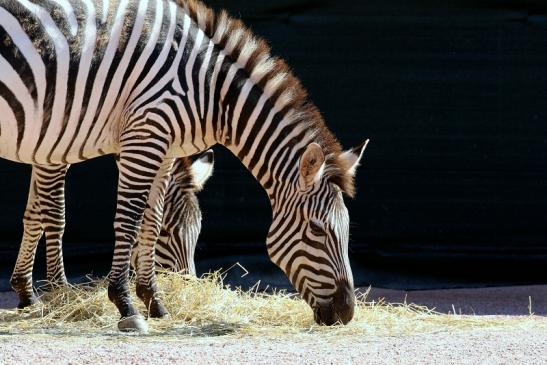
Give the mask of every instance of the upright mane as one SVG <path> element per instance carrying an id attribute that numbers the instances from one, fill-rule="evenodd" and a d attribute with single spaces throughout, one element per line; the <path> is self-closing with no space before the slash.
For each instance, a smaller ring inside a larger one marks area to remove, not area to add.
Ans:
<path id="1" fill-rule="evenodd" d="M 306 123 L 306 127 L 312 132 L 313 138 L 322 148 L 326 157 L 325 177 L 341 188 L 343 192 L 352 197 L 355 193 L 354 180 L 352 175 L 348 173 L 350 167 L 339 157 L 342 151 L 342 147 L 334 135 L 327 127 L 317 107 L 309 101 L 307 92 L 298 79 L 294 76 L 286 62 L 282 59 L 271 55 L 269 45 L 262 39 L 254 35 L 250 29 L 245 26 L 241 20 L 233 18 L 224 10 L 218 14 L 198 0 L 176 0 L 177 4 L 183 8 L 191 18 L 199 27 L 231 60 L 248 73 L 251 80 L 261 87 L 278 108 L 286 112 L 290 117 L 292 123 Z"/>

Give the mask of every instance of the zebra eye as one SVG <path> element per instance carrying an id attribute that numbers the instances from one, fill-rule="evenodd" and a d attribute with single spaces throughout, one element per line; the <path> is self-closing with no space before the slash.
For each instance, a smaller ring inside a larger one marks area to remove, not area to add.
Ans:
<path id="1" fill-rule="evenodd" d="M 326 234 L 323 228 L 317 223 L 312 220 L 311 220 L 309 224 L 310 229 L 312 233 L 316 236 L 325 236 Z"/>

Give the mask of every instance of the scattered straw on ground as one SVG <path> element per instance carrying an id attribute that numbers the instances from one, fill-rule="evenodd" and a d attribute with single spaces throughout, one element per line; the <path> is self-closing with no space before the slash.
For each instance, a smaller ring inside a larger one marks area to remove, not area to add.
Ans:
<path id="1" fill-rule="evenodd" d="M 157 320 L 149 319 L 150 335 L 187 335 L 208 336 L 231 335 L 264 335 L 271 336 L 319 334 L 334 338 L 341 336 L 366 335 L 395 336 L 474 328 L 515 326 L 524 327 L 534 324 L 533 317 L 516 319 L 505 317 L 471 316 L 440 314 L 426 308 L 406 303 L 396 304 L 381 302 L 367 302 L 367 292 L 359 296 L 354 319 L 346 326 L 325 327 L 314 324 L 312 312 L 306 303 L 294 295 L 283 291 L 268 294 L 252 289 L 247 291 L 230 288 L 224 285 L 220 274 L 216 273 L 199 278 L 164 272 L 157 277 L 162 298 L 170 314 L 168 318 Z M 94 334 L 107 334 L 115 332 L 118 319 L 117 309 L 107 299 L 106 281 L 94 281 L 87 284 L 56 288 L 40 297 L 40 302 L 24 311 L 0 310 L 0 333 L 9 334 L 25 333 Z M 146 312 L 140 301 L 134 297 L 133 302 L 139 304 L 142 313 Z"/>

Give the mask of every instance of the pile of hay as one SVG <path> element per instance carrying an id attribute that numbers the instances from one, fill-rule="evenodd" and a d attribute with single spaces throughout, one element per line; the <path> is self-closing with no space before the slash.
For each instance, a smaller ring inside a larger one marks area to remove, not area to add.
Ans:
<path id="1" fill-rule="evenodd" d="M 267 294 L 256 290 L 258 286 L 250 290 L 233 289 L 223 284 L 221 274 L 215 273 L 199 278 L 171 273 L 163 273 L 158 276 L 158 283 L 164 303 L 170 314 L 168 318 L 159 320 L 149 319 L 150 335 L 252 335 L 257 334 L 273 336 L 287 334 L 299 334 L 320 333 L 324 335 L 402 335 L 454 329 L 514 325 L 515 321 L 509 319 L 440 314 L 425 308 L 406 303 L 392 304 L 381 302 L 367 302 L 367 293 L 359 295 L 354 320 L 346 326 L 325 327 L 314 324 L 312 311 L 306 303 L 293 294 L 282 291 Z M 0 311 L 0 333 L 103 333 L 115 332 L 119 314 L 107 297 L 106 281 L 102 280 L 82 285 L 56 288 L 40 297 L 40 302 L 24 311 L 6 310 Z M 142 313 L 146 312 L 141 301 L 133 297 Z"/>

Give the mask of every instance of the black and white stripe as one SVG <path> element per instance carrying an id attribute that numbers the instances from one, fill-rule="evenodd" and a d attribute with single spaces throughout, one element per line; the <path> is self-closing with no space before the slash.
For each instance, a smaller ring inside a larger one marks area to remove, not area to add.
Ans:
<path id="1" fill-rule="evenodd" d="M 256 38 L 239 22 L 222 13 L 217 16 L 197 1 L 135 0 L 30 1 L 18 0 L 4 3 L 0 15 L 3 41 L 0 80 L 0 156 L 20 162 L 43 165 L 69 164 L 110 153 L 119 154 L 118 200 L 115 221 L 116 244 L 109 280 L 109 297 L 115 303 L 124 319 L 119 323 L 121 329 L 145 329 L 145 323 L 129 299 L 127 281 L 132 246 L 139 235 L 139 252 L 137 266 L 137 294 L 145 303 L 151 317 L 161 317 L 166 313 L 157 294 L 154 270 L 154 246 L 162 224 L 161 216 L 173 158 L 196 154 L 218 143 L 223 144 L 239 158 L 266 190 L 273 207 L 273 221 L 267 243 L 270 256 L 287 274 L 293 284 L 315 311 L 317 321 L 329 324 L 339 321 L 346 322 L 352 318 L 354 295 L 347 253 L 349 219 L 342 200 L 342 192 L 353 193 L 352 177 L 365 147 L 343 152 L 316 109 L 306 99 L 305 91 L 283 62 L 271 57 L 264 42 Z"/>

